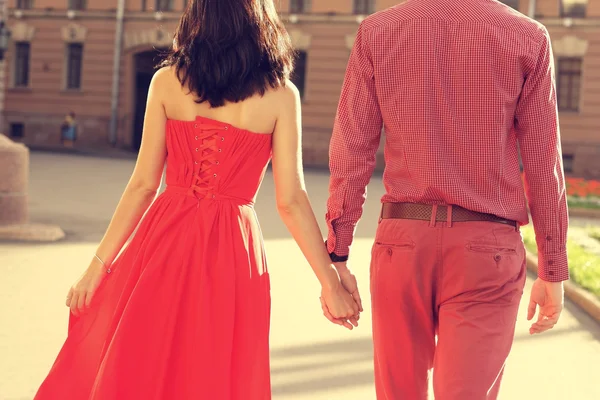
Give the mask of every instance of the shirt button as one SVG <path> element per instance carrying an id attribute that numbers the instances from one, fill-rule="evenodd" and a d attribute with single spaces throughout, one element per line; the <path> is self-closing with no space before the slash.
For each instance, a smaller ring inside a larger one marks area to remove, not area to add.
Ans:
<path id="1" fill-rule="evenodd" d="M 195 140 L 198 140 L 200 138 L 197 136 L 195 136 Z"/>
<path id="2" fill-rule="evenodd" d="M 549 267 L 550 266 L 554 265 L 554 261 L 550 260 L 548 262 Z"/>
<path id="3" fill-rule="evenodd" d="M 546 240 L 548 241 L 552 241 L 552 236 L 548 235 L 547 237 L 546 235 Z"/>
<path id="4" fill-rule="evenodd" d="M 217 196 L 213 194 L 211 197 L 212 197 L 213 199 Z"/>
<path id="5" fill-rule="evenodd" d="M 195 163 L 197 166 L 198 162 L 199 161 L 194 161 L 194 165 Z"/>
<path id="6" fill-rule="evenodd" d="M 217 176 L 217 174 L 212 175 L 216 178 Z"/>
<path id="7" fill-rule="evenodd" d="M 218 165 L 221 163 L 218 161 L 216 161 L 215 164 Z"/>
<path id="8" fill-rule="evenodd" d="M 195 151 L 198 152 L 199 150 L 199 148 L 195 148 Z"/>
<path id="9" fill-rule="evenodd" d="M 225 125 L 224 130 L 228 130 L 228 126 L 226 126 Z"/>
<path id="10" fill-rule="evenodd" d="M 196 124 L 195 123 L 194 128 L 198 128 L 198 125 Z"/>
<path id="11" fill-rule="evenodd" d="M 219 147 L 218 152 L 222 152 L 222 148 L 221 150 Z"/>

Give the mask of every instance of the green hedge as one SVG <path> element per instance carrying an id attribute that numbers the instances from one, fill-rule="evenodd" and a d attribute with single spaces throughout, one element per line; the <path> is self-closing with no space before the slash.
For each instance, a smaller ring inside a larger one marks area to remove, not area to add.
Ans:
<path id="1" fill-rule="evenodd" d="M 600 297 L 600 257 L 590 252 L 572 240 L 568 240 L 567 247 L 568 254 L 570 275 L 572 280 L 582 287 Z M 526 248 L 532 253 L 537 254 L 537 248 L 535 240 L 535 235 L 532 227 L 529 225 L 522 228 L 522 234 Z M 600 230 L 596 229 L 591 229 L 591 236 L 600 240 Z"/>

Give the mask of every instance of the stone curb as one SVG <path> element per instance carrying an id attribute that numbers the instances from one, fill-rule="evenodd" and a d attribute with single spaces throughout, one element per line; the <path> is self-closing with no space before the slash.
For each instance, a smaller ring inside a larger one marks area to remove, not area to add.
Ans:
<path id="1" fill-rule="evenodd" d="M 134 160 L 137 158 L 137 153 L 124 150 L 117 149 L 97 150 L 76 148 L 72 149 L 57 148 L 32 145 L 29 148 L 31 152 L 39 153 L 64 154 L 77 156 L 92 157 L 111 159 Z"/>
<path id="2" fill-rule="evenodd" d="M 600 300 L 596 296 L 582 288 L 578 285 L 570 281 L 565 281 L 564 283 L 565 297 L 574 303 L 584 311 L 591 317 L 599 323 L 600 323 Z M 537 255 L 533 254 L 528 251 L 527 254 L 527 268 L 529 270 L 537 275 Z"/>
<path id="3" fill-rule="evenodd" d="M 0 226 L 0 241 L 40 242 L 56 242 L 65 238 L 65 233 L 60 227 L 53 225 L 31 224 L 22 224 L 16 225 Z"/>
<path id="4" fill-rule="evenodd" d="M 569 208 L 569 215 L 575 217 L 591 218 L 600 219 L 600 210 L 595 209 L 575 208 Z"/>

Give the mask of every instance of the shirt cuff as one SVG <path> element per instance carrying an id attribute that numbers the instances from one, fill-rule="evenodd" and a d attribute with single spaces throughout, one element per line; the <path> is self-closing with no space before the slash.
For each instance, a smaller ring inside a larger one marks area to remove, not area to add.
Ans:
<path id="1" fill-rule="evenodd" d="M 338 228 L 336 229 L 331 222 L 328 222 L 329 227 L 329 231 L 327 239 L 327 249 L 328 253 L 335 253 L 337 256 L 344 257 L 349 255 L 350 249 L 351 244 L 354 232 L 354 229 L 351 228 L 347 233 L 346 230 Z"/>
<path id="2" fill-rule="evenodd" d="M 549 282 L 560 282 L 569 280 L 570 276 L 568 266 L 568 262 L 567 251 L 565 250 L 559 253 L 547 254 L 543 252 L 538 252 L 538 277 L 543 280 Z"/>
<path id="3" fill-rule="evenodd" d="M 337 237 L 336 234 L 330 231 L 326 241 L 327 245 L 327 251 L 329 254 L 334 253 L 338 256 L 344 257 L 349 255 L 349 246 L 345 246 L 340 244 L 340 242 Z"/>

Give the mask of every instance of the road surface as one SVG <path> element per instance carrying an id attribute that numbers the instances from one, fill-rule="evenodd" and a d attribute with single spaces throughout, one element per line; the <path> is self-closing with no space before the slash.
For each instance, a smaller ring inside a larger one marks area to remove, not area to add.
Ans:
<path id="1" fill-rule="evenodd" d="M 69 237 L 61 243 L 40 245 L 0 243 L 0 400 L 30 400 L 47 372 L 65 337 L 68 312 L 63 303 L 68 287 L 87 265 L 104 231 L 133 167 L 133 161 L 33 153 L 31 168 L 31 217 L 34 222 L 60 224 Z M 368 285 L 369 254 L 379 209 L 378 200 L 383 192 L 381 178 L 374 178 L 369 188 L 369 198 L 353 250 L 353 267 L 359 278 L 366 309 L 358 329 L 351 333 L 327 322 L 320 314 L 318 283 L 276 214 L 272 176 L 268 173 L 255 206 L 264 232 L 272 282 L 272 368 L 274 400 L 374 400 Z M 543 336 L 529 337 L 524 303 L 519 318 L 516 339 L 505 376 L 501 400 L 595 400 L 600 399 L 599 373 L 600 363 L 600 326 L 569 303 L 558 327 Z M 323 218 L 327 194 L 327 174 L 322 171 L 306 171 L 307 186 L 318 217 Z"/>

